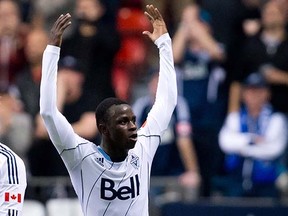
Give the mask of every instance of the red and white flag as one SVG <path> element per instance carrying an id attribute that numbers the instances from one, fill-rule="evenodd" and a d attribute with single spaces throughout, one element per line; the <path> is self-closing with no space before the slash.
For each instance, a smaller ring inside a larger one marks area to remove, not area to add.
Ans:
<path id="1" fill-rule="evenodd" d="M 5 192 L 5 202 L 16 202 L 21 203 L 22 199 L 21 194 L 19 193 L 13 194 L 15 193 Z"/>

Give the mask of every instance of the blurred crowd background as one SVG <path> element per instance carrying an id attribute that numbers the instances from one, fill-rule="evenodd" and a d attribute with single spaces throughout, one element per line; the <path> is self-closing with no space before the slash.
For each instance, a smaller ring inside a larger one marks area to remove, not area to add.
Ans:
<path id="1" fill-rule="evenodd" d="M 146 4 L 154 4 L 163 15 L 172 39 L 175 65 L 178 79 L 179 100 L 168 129 L 156 155 L 151 176 L 175 176 L 180 186 L 184 187 L 187 196 L 195 200 L 204 197 L 270 197 L 280 199 L 288 195 L 287 155 L 288 77 L 288 0 L 163 0 L 159 1 L 139 0 L 0 0 L 0 141 L 6 144 L 24 159 L 28 173 L 27 199 L 35 199 L 45 203 L 49 198 L 66 197 L 75 197 L 74 191 L 63 187 L 46 186 L 44 189 L 33 186 L 37 177 L 55 177 L 68 175 L 61 159 L 49 138 L 39 114 L 39 101 L 42 55 L 47 43 L 50 29 L 59 15 L 69 12 L 72 16 L 72 24 L 64 36 L 59 64 L 58 85 L 58 106 L 80 136 L 99 143 L 94 114 L 97 104 L 106 97 L 115 96 L 125 100 L 132 104 L 137 116 L 137 123 L 141 126 L 154 99 L 158 68 L 158 50 L 152 42 L 141 34 L 143 30 L 151 30 L 150 23 L 143 13 Z M 160 188 L 156 187 L 151 190 L 157 204 L 178 198 L 174 187 Z"/>

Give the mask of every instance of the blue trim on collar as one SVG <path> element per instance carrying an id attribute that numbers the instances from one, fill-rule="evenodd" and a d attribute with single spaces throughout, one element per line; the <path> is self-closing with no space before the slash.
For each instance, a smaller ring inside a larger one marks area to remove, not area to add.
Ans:
<path id="1" fill-rule="evenodd" d="M 104 157 L 106 159 L 112 162 L 112 161 L 110 157 L 101 147 L 102 146 L 97 146 L 97 147 L 100 152 Z"/>

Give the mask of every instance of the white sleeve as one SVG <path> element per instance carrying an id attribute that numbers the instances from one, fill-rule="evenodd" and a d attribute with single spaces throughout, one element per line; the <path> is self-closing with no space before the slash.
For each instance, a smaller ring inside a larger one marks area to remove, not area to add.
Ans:
<path id="1" fill-rule="evenodd" d="M 155 43 L 159 49 L 160 61 L 159 79 L 157 89 L 155 101 L 153 106 L 149 113 L 146 121 L 145 128 L 151 135 L 151 131 L 155 135 L 162 135 L 164 131 L 168 126 L 172 114 L 177 103 L 177 92 L 176 75 L 173 58 L 172 47 L 171 39 L 168 33 L 166 33 L 156 40 Z"/>
<path id="2" fill-rule="evenodd" d="M 283 154 L 285 151 L 287 143 L 287 126 L 285 117 L 281 114 L 276 113 L 272 115 L 266 130 L 266 132 L 263 138 L 263 141 L 253 145 L 246 146 L 242 151 L 242 155 L 259 159 L 268 160 L 275 159 Z"/>
<path id="3" fill-rule="evenodd" d="M 241 152 L 245 147 L 249 145 L 249 143 L 251 140 L 251 135 L 248 133 L 242 133 L 240 130 L 240 117 L 238 113 L 230 113 L 227 117 L 223 126 L 221 129 L 219 136 L 219 143 L 221 150 L 227 154 L 233 153 L 237 154 Z"/>
<path id="4" fill-rule="evenodd" d="M 48 45 L 45 50 L 43 55 L 42 66 L 42 74 L 40 90 L 40 113 L 43 119 L 50 138 L 60 154 L 64 149 L 75 148 L 77 144 L 77 136 L 74 132 L 72 127 L 66 119 L 58 110 L 56 105 L 57 95 L 57 88 L 56 90 L 57 81 L 58 59 L 59 61 L 60 48 L 52 45 Z"/>

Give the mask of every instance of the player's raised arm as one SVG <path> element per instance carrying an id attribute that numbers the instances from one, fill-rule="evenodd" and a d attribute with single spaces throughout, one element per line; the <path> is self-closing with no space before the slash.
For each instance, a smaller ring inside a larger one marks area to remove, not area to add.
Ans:
<path id="1" fill-rule="evenodd" d="M 152 5 L 147 5 L 145 14 L 149 19 L 153 27 L 153 32 L 146 31 L 142 32 L 149 37 L 157 46 L 159 50 L 160 59 L 159 66 L 160 67 L 159 74 L 159 78 L 156 96 L 155 102 L 148 116 L 147 120 L 147 124 L 150 124 L 151 121 L 156 121 L 158 129 L 152 129 L 157 131 L 162 132 L 166 129 L 170 120 L 172 114 L 177 102 L 177 94 L 176 73 L 175 73 L 173 57 L 171 39 L 169 35 L 167 30 L 166 25 L 160 13 L 157 8 Z"/>
<path id="2" fill-rule="evenodd" d="M 40 113 L 43 119 L 50 138 L 60 154 L 65 148 L 73 148 L 76 143 L 76 138 L 73 131 L 72 127 L 68 122 L 64 116 L 58 111 L 56 103 L 57 99 L 57 77 L 58 63 L 60 52 L 60 47 L 62 39 L 62 36 L 65 30 L 71 23 L 71 18 L 70 14 L 60 15 L 56 21 L 51 29 L 50 34 L 49 41 L 43 55 L 42 66 L 42 73 L 40 89 Z"/>

